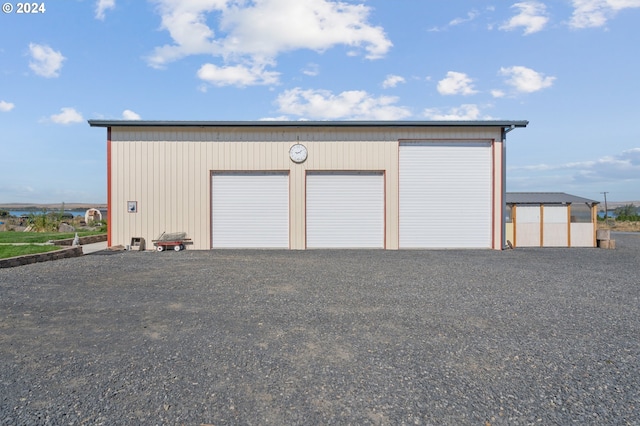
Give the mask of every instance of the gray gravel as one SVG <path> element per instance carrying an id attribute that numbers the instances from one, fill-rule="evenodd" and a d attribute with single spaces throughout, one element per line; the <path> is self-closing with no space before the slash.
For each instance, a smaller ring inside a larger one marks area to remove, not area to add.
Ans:
<path id="1" fill-rule="evenodd" d="M 640 424 L 640 235 L 617 235 L 617 250 L 579 249 L 520 249 L 504 251 L 259 251 L 107 252 L 76 258 L 0 270 L 0 424 L 40 425 L 47 424 L 217 424 L 402 424 L 461 425 Z"/>

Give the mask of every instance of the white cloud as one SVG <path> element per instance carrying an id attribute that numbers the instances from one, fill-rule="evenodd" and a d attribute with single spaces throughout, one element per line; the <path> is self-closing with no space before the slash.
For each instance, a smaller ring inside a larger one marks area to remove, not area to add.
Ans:
<path id="1" fill-rule="evenodd" d="M 66 58 L 58 51 L 54 51 L 50 46 L 30 43 L 29 48 L 32 61 L 30 61 L 29 66 L 36 74 L 47 78 L 58 77 L 63 62 Z"/>
<path id="2" fill-rule="evenodd" d="M 446 77 L 438 83 L 437 88 L 438 92 L 443 95 L 471 95 L 478 92 L 473 88 L 473 80 L 464 73 L 449 71 Z"/>
<path id="3" fill-rule="evenodd" d="M 122 114 L 122 118 L 126 120 L 141 120 L 141 116 L 133 111 L 128 109 L 125 109 Z"/>
<path id="4" fill-rule="evenodd" d="M 383 82 L 382 85 L 383 88 L 391 88 L 395 87 L 399 84 L 401 83 L 405 83 L 406 81 L 404 77 L 396 75 L 388 75 Z"/>
<path id="5" fill-rule="evenodd" d="M 302 73 L 308 76 L 314 77 L 319 75 L 320 71 L 319 69 L 319 65 L 314 63 L 311 63 L 307 64 L 306 68 L 302 70 Z"/>
<path id="6" fill-rule="evenodd" d="M 266 85 L 278 83 L 279 73 L 272 71 L 266 71 L 263 67 L 257 66 L 250 68 L 243 65 L 229 66 L 220 67 L 209 63 L 204 65 L 198 70 L 197 74 L 200 79 L 215 86 L 227 86 L 232 85 L 240 87 L 255 85 Z"/>
<path id="7" fill-rule="evenodd" d="M 368 24 L 370 8 L 362 4 L 354 4 L 325 0 L 265 0 L 250 2 L 243 0 L 154 0 L 162 17 L 162 29 L 168 30 L 174 44 L 157 47 L 148 59 L 150 66 L 163 67 L 168 63 L 190 55 L 205 54 L 223 58 L 226 63 L 248 63 L 250 68 L 257 66 L 273 65 L 278 55 L 284 52 L 302 49 L 322 51 L 341 45 L 351 48 L 349 54 L 353 54 L 354 49 L 363 50 L 368 59 L 382 58 L 392 46 L 382 28 Z M 212 21 L 219 24 L 215 30 L 209 26 Z"/>
<path id="8" fill-rule="evenodd" d="M 602 157 L 600 159 L 559 164 L 541 164 L 509 167 L 508 170 L 540 171 L 577 170 L 584 176 L 591 175 L 593 176 L 598 175 L 602 177 L 606 176 L 613 178 L 640 180 L 640 148 L 633 148 L 616 155 Z"/>
<path id="9" fill-rule="evenodd" d="M 115 7 L 115 0 L 97 0 L 96 5 L 96 11 L 95 15 L 96 19 L 103 20 L 105 19 L 105 11 L 107 10 L 114 9 Z"/>
<path id="10" fill-rule="evenodd" d="M 520 10 L 518 14 L 514 16 L 499 28 L 508 31 L 514 30 L 520 27 L 524 27 L 524 34 L 527 35 L 535 33 L 542 30 L 549 21 L 546 10 L 545 4 L 537 1 L 522 1 L 524 2 L 515 3 L 512 8 Z"/>
<path id="11" fill-rule="evenodd" d="M 640 0 L 573 0 L 574 11 L 568 26 L 576 29 L 580 29 L 594 27 L 600 27 L 605 25 L 609 19 L 613 18 L 619 11 L 629 8 L 640 8 Z"/>
<path id="12" fill-rule="evenodd" d="M 411 113 L 407 108 L 396 106 L 398 98 L 387 96 L 375 97 L 364 91 L 346 91 L 337 95 L 327 90 L 306 90 L 295 88 L 284 92 L 278 96 L 276 102 L 280 112 L 312 119 L 329 120 L 339 119 L 356 120 L 397 120 L 409 117 Z"/>
<path id="13" fill-rule="evenodd" d="M 466 17 L 461 17 L 455 18 L 449 22 L 446 26 L 440 27 L 433 27 L 427 30 L 430 32 L 438 32 L 447 30 L 452 27 L 464 24 L 468 22 L 474 21 L 480 14 L 475 10 L 471 10 L 473 11 L 468 12 Z"/>
<path id="14" fill-rule="evenodd" d="M 467 14 L 467 17 L 463 18 L 456 18 L 449 22 L 449 26 L 456 26 L 464 23 L 473 21 L 474 20 L 478 17 L 479 13 L 477 11 L 473 10 Z"/>
<path id="15" fill-rule="evenodd" d="M 640 147 L 636 147 L 615 155 L 607 156 L 593 160 L 570 162 L 559 164 L 540 164 L 520 166 L 508 166 L 508 190 L 545 191 L 563 191 L 572 193 L 597 194 L 605 189 L 613 193 L 609 195 L 619 199 L 629 197 L 638 198 L 637 190 L 629 191 L 629 188 L 638 188 L 640 183 Z"/>
<path id="16" fill-rule="evenodd" d="M 478 120 L 481 116 L 480 108 L 474 104 L 464 104 L 459 107 L 450 108 L 448 111 L 444 112 L 440 109 L 435 108 L 431 108 L 424 110 L 424 116 L 430 120 L 442 120 L 446 121 L 453 120 Z M 483 117 L 483 119 L 490 119 L 490 117 Z"/>
<path id="17" fill-rule="evenodd" d="M 69 107 L 63 107 L 60 114 L 55 114 L 50 116 L 50 120 L 55 123 L 59 124 L 63 124 L 65 125 L 75 123 L 79 123 L 84 121 L 82 114 L 77 111 L 73 108 Z"/>
<path id="18" fill-rule="evenodd" d="M 12 110 L 15 106 L 13 103 L 7 102 L 3 100 L 1 101 L 0 102 L 0 112 L 8 112 Z"/>
<path id="19" fill-rule="evenodd" d="M 517 92 L 526 93 L 532 93 L 552 86 L 556 78 L 544 75 L 524 66 L 514 66 L 506 68 L 501 68 L 499 72 L 500 75 L 507 77 L 506 83 L 514 88 Z"/>
<path id="20" fill-rule="evenodd" d="M 495 98 L 502 98 L 506 96 L 505 92 L 501 90 L 495 89 L 493 90 L 491 90 L 491 95 Z"/>

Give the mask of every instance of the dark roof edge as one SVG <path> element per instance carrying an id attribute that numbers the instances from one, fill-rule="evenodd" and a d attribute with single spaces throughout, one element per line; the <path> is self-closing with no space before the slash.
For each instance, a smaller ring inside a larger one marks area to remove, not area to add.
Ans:
<path id="1" fill-rule="evenodd" d="M 595 200 L 590 199 L 561 192 L 506 192 L 505 200 L 507 204 L 559 204 L 585 203 L 595 205 L 600 204 L 600 202 Z"/>
<path id="2" fill-rule="evenodd" d="M 526 120 L 508 121 L 489 120 L 485 121 L 265 121 L 163 121 L 133 120 L 88 120 L 90 127 L 490 127 L 513 128 L 524 128 L 530 123 Z"/>

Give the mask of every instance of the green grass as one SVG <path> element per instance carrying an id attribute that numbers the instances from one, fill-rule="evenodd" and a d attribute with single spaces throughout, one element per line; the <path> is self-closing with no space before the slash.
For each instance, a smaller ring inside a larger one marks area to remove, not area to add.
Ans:
<path id="1" fill-rule="evenodd" d="M 0 243 L 23 243 L 27 244 L 36 243 L 45 243 L 51 240 L 56 240 L 74 238 L 75 233 L 69 233 L 47 232 L 42 233 L 32 232 L 20 232 L 9 231 L 5 232 L 0 232 Z M 105 232 L 95 231 L 84 231 L 82 232 L 78 232 L 79 237 L 102 234 Z"/>
<path id="2" fill-rule="evenodd" d="M 0 259 L 31 254 L 41 253 L 53 251 L 61 249 L 61 247 L 57 246 L 45 245 L 47 246 L 39 245 L 0 245 Z"/>

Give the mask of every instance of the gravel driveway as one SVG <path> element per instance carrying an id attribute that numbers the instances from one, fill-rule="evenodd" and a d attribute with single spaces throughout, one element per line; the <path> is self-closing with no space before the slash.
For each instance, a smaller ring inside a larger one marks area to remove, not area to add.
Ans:
<path id="1" fill-rule="evenodd" d="M 549 249 L 413 251 L 262 251 L 104 252 L 77 258 L 0 270 L 0 425 L 63 424 L 216 424 L 355 424 L 507 425 L 540 424 L 640 424 L 640 235 L 619 235 L 616 250 L 580 249 Z"/>

